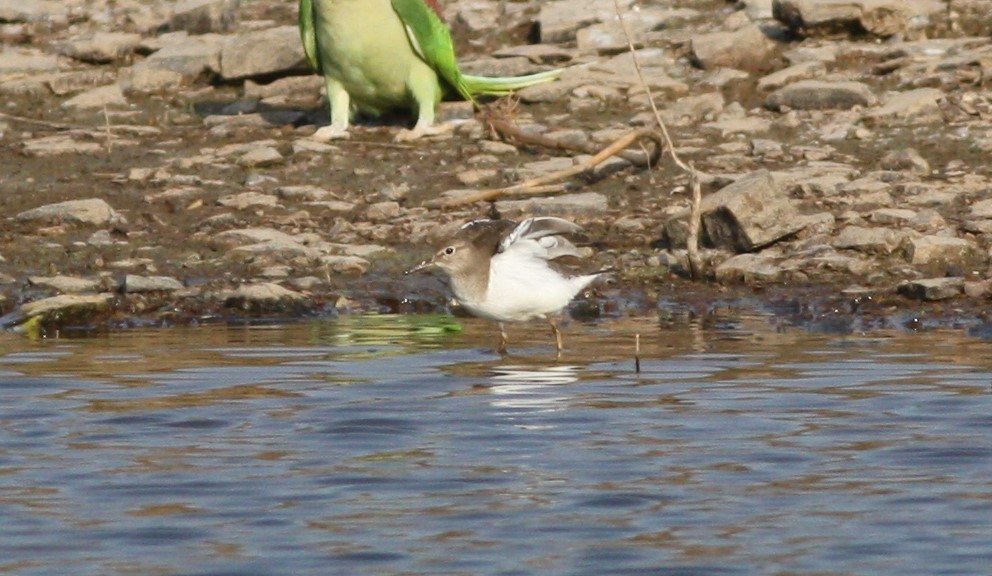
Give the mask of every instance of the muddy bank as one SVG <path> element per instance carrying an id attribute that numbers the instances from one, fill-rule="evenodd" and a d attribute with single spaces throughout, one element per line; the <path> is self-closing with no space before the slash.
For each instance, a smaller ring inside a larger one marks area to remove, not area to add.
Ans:
<path id="1" fill-rule="evenodd" d="M 621 1 L 643 75 L 637 76 L 611 1 L 501 2 L 476 0 L 445 3 L 466 70 L 508 75 L 578 63 L 557 83 L 526 89 L 516 107 L 497 106 L 492 115 L 572 148 L 566 150 L 501 138 L 486 120 L 459 103 L 444 104 L 442 114 L 456 123 L 450 134 L 404 145 L 392 140 L 411 120 L 406 114 L 358 122 L 349 141 L 319 142 L 309 138 L 327 119 L 319 79 L 307 72 L 294 26 L 296 4 L 276 1 L 94 2 L 38 2 L 29 11 L 0 1 L 0 90 L 6 103 L 0 113 L 0 307 L 5 328 L 27 325 L 33 331 L 278 319 L 356 312 L 414 312 L 446 309 L 444 286 L 433 276 L 402 276 L 446 231 L 490 211 L 488 203 L 436 207 L 463 191 L 506 186 L 570 166 L 588 156 L 568 150 L 602 148 L 629 131 L 654 125 L 644 85 L 653 93 L 681 156 L 706 174 L 703 236 L 707 281 L 686 281 L 685 219 L 689 180 L 667 157 L 646 169 L 619 157 L 567 183 L 555 196 L 500 199 L 494 207 L 507 218 L 546 212 L 575 220 L 588 227 L 597 258 L 620 272 L 574 308 L 575 315 L 669 313 L 704 314 L 715 306 L 761 305 L 804 324 L 854 331 L 884 324 L 917 329 L 936 321 L 984 327 L 989 297 L 992 199 L 987 158 L 992 145 L 987 79 L 992 56 L 986 9 L 976 2 L 899 2 L 889 19 L 865 11 L 819 24 L 807 10 L 817 2 Z"/>

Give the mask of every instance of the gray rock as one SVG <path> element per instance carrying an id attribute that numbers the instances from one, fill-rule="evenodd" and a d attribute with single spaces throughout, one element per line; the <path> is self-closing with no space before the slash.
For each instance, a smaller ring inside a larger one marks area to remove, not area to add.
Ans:
<path id="1" fill-rule="evenodd" d="M 259 113 L 223 115 L 210 115 L 203 118 L 203 123 L 207 128 L 224 130 L 236 128 L 265 128 L 275 126 L 282 126 L 294 124 L 305 118 L 305 112 L 294 110 L 273 110 Z"/>
<path id="2" fill-rule="evenodd" d="M 375 203 L 369 205 L 366 210 L 366 218 L 372 222 L 386 222 L 392 220 L 400 215 L 401 208 L 398 202 L 392 201 L 383 201 Z"/>
<path id="3" fill-rule="evenodd" d="M 737 3 L 744 6 L 744 10 L 749 19 L 753 21 L 760 20 L 764 20 L 773 18 L 773 0 L 738 0 Z"/>
<path id="4" fill-rule="evenodd" d="M 126 107 L 128 103 L 119 84 L 110 84 L 85 91 L 63 102 L 61 106 L 68 109 L 101 109 L 105 107 Z"/>
<path id="5" fill-rule="evenodd" d="M 915 210 L 895 208 L 880 208 L 873 211 L 868 215 L 868 219 L 873 222 L 878 224 L 902 226 L 908 223 L 917 217 L 918 213 Z"/>
<path id="6" fill-rule="evenodd" d="M 76 140 L 71 135 L 61 134 L 31 139 L 22 143 L 25 155 L 37 157 L 56 156 L 67 154 L 94 154 L 104 150 L 104 146 L 92 141 L 83 142 Z"/>
<path id="7" fill-rule="evenodd" d="M 774 72 L 763 77 L 758 82 L 758 88 L 765 91 L 774 90 L 798 81 L 822 76 L 826 70 L 826 65 L 821 61 L 811 60 L 797 63 L 787 68 Z"/>
<path id="8" fill-rule="evenodd" d="M 167 36 L 162 47 L 144 60 L 120 71 L 120 83 L 126 91 L 154 91 L 181 85 L 209 72 L 218 73 L 221 68 L 221 52 L 227 39 L 217 34 L 207 34 L 200 36 L 189 36 L 184 33 L 174 33 Z"/>
<path id="9" fill-rule="evenodd" d="M 134 33 L 97 31 L 79 35 L 71 38 L 58 46 L 59 53 L 80 61 L 97 64 L 109 63 L 122 58 L 132 53 L 141 40 L 141 35 Z"/>
<path id="10" fill-rule="evenodd" d="M 710 131 L 718 132 L 723 138 L 735 134 L 758 134 L 768 132 L 772 127 L 772 120 L 750 116 L 739 118 L 724 118 L 703 124 L 702 127 Z"/>
<path id="11" fill-rule="evenodd" d="M 865 32 L 882 37 L 887 37 L 920 29 L 929 23 L 929 18 L 944 10 L 944 4 L 935 0 L 773 0 L 773 14 L 775 18 L 795 30 L 808 34 L 834 34 L 840 31 L 847 31 L 851 33 Z"/>
<path id="12" fill-rule="evenodd" d="M 247 243 L 282 242 L 298 243 L 295 237 L 275 229 L 271 228 L 244 228 L 224 231 L 217 234 L 213 239 L 224 245 L 235 245 Z"/>
<path id="13" fill-rule="evenodd" d="M 127 274 L 124 278 L 121 284 L 121 291 L 128 293 L 169 292 L 179 291 L 184 289 L 184 285 L 178 280 L 174 278 L 166 276 L 144 276 L 131 274 Z"/>
<path id="14" fill-rule="evenodd" d="M 89 310 L 100 310 L 108 308 L 108 295 L 60 295 L 23 304 L 20 309 L 21 313 L 28 318 L 39 316 L 49 316 L 56 313 L 62 315 L 71 313 L 75 314 Z"/>
<path id="15" fill-rule="evenodd" d="M 313 102 L 317 101 L 317 97 L 324 85 L 322 77 L 314 74 L 303 76 L 291 76 L 277 79 L 265 84 L 258 83 L 248 79 L 244 81 L 244 98 L 249 99 L 258 99 L 263 100 L 275 97 L 285 96 L 296 100 L 305 95 L 313 95 Z"/>
<path id="16" fill-rule="evenodd" d="M 260 146 L 252 149 L 240 156 L 237 161 L 238 165 L 249 168 L 262 167 L 275 165 L 283 163 L 285 159 L 279 151 L 272 147 L 266 146 Z"/>
<path id="17" fill-rule="evenodd" d="M 906 281 L 897 287 L 897 292 L 905 297 L 918 300 L 929 301 L 943 300 L 953 298 L 962 294 L 964 290 L 964 279 L 959 277 L 945 277 L 941 278 L 930 278 Z"/>
<path id="18" fill-rule="evenodd" d="M 973 242 L 964 238 L 930 235 L 908 239 L 906 246 L 907 259 L 914 265 L 935 266 L 964 265 L 974 262 L 979 252 L 978 246 Z"/>
<path id="19" fill-rule="evenodd" d="M 16 73 L 30 73 L 53 72 L 58 69 L 58 59 L 56 55 L 29 49 L 12 49 L 8 48 L 0 51 L 0 77 Z"/>
<path id="20" fill-rule="evenodd" d="M 494 168 L 475 168 L 477 169 L 464 170 L 457 172 L 456 177 L 463 186 L 477 186 L 485 182 L 493 181 L 498 174 L 498 170 Z"/>
<path id="21" fill-rule="evenodd" d="M 840 249 L 849 249 L 872 254 L 887 254 L 892 252 L 901 242 L 903 235 L 886 228 L 869 228 L 853 225 L 849 225 L 842 229 L 833 243 L 834 247 Z"/>
<path id="22" fill-rule="evenodd" d="M 945 97 L 944 91 L 936 88 L 919 88 L 909 91 L 892 93 L 886 96 L 884 103 L 879 107 L 867 112 L 866 118 L 878 122 L 887 123 L 894 119 L 905 120 L 911 120 L 916 123 L 937 122 L 943 121 L 940 103 Z"/>
<path id="23" fill-rule="evenodd" d="M 668 126 L 686 126 L 698 123 L 710 117 L 714 117 L 722 112 L 725 106 L 725 101 L 721 92 L 710 92 L 703 94 L 683 97 L 672 103 L 660 112 L 663 120 Z"/>
<path id="24" fill-rule="evenodd" d="M 220 72 L 223 78 L 229 80 L 270 75 L 276 73 L 302 72 L 308 70 L 299 35 L 299 29 L 294 25 L 249 32 L 238 35 L 224 44 L 220 56 Z"/>
<path id="25" fill-rule="evenodd" d="M 183 30 L 193 34 L 202 34 L 212 32 L 226 32 L 233 29 L 237 21 L 237 10 L 241 0 L 183 0 L 176 4 L 169 22 L 170 29 L 174 31 Z"/>
<path id="26" fill-rule="evenodd" d="M 883 169 L 888 170 L 907 170 L 913 173 L 920 174 L 929 174 L 931 170 L 930 164 L 922 157 L 918 151 L 912 148 L 902 148 L 904 149 L 895 150 L 888 152 L 881 160 L 880 164 Z"/>
<path id="27" fill-rule="evenodd" d="M 869 87 L 863 83 L 850 81 L 842 82 L 835 82 L 816 80 L 803 80 L 783 87 L 770 94 L 766 100 L 765 104 L 769 109 L 780 110 L 785 107 L 792 109 L 805 110 L 848 109 L 858 106 L 866 107 L 874 105 L 877 100 Z"/>
<path id="28" fill-rule="evenodd" d="M 262 304 L 267 305 L 281 301 L 298 301 L 306 298 L 303 294 L 284 288 L 276 283 L 260 283 L 243 285 L 227 295 L 225 302 L 227 306 L 245 306 L 249 307 L 253 304 Z"/>
<path id="29" fill-rule="evenodd" d="M 275 206 L 278 204 L 278 199 L 274 195 L 257 192 L 245 192 L 236 194 L 226 195 L 218 199 L 218 204 L 222 206 L 233 208 L 240 210 L 254 207 Z"/>
<path id="30" fill-rule="evenodd" d="M 365 259 L 357 256 L 345 255 L 325 255 L 320 257 L 320 262 L 327 267 L 328 270 L 333 273 L 355 275 L 364 275 L 368 270 L 370 263 Z"/>
<path id="31" fill-rule="evenodd" d="M 125 222 L 124 218 L 102 199 L 94 199 L 74 200 L 46 205 L 19 213 L 14 218 L 18 221 L 67 222 L 81 224 L 100 225 L 115 224 Z"/>
<path id="32" fill-rule="evenodd" d="M 570 157 L 554 157 L 550 159 L 528 162 L 516 168 L 517 177 L 521 180 L 526 180 L 550 174 L 556 172 L 572 168 L 576 163 L 574 158 Z"/>
<path id="33" fill-rule="evenodd" d="M 60 0 L 0 0 L 0 22 L 38 22 L 48 19 L 55 19 L 63 16 L 68 10 L 70 5 Z"/>
<path id="34" fill-rule="evenodd" d="M 100 247 L 109 246 L 116 244 L 124 244 L 127 242 L 121 241 L 116 241 L 108 230 L 101 230 L 96 231 L 87 238 L 86 243 L 87 245 Z"/>
<path id="35" fill-rule="evenodd" d="M 987 199 L 973 203 L 970 208 L 970 217 L 982 219 L 992 219 L 992 199 Z"/>
<path id="36" fill-rule="evenodd" d="M 742 282 L 750 284 L 777 280 L 783 272 L 782 268 L 776 264 L 776 258 L 758 253 L 746 253 L 736 255 L 720 263 L 714 270 L 715 278 L 721 282 Z"/>
<path id="37" fill-rule="evenodd" d="M 72 294 L 101 291 L 104 287 L 104 283 L 101 279 L 87 278 L 83 278 L 71 276 L 58 275 L 49 277 L 33 276 L 28 278 L 28 282 L 32 285 L 51 289 L 64 293 L 68 293 Z"/>
<path id="38" fill-rule="evenodd" d="M 587 0 L 580 2 L 575 2 L 571 0 L 554 0 L 541 3 L 538 19 L 541 43 L 559 43 L 574 40 L 579 29 L 598 22 L 613 21 L 616 17 L 616 6 L 613 0 Z M 622 12 L 627 13 L 634 0 L 619 0 L 619 7 Z"/>
<path id="39" fill-rule="evenodd" d="M 309 138 L 302 138 L 293 140 L 292 145 L 292 151 L 293 155 L 308 153 L 319 154 L 327 154 L 339 151 L 339 147 L 323 142 L 319 142 Z"/>
<path id="40" fill-rule="evenodd" d="M 548 198 L 534 198 L 519 200 L 505 200 L 496 202 L 496 207 L 499 212 L 509 218 L 525 215 L 593 216 L 602 216 L 608 212 L 608 200 L 605 195 L 595 192 L 583 192 L 585 193 L 570 194 Z"/>
<path id="41" fill-rule="evenodd" d="M 740 29 L 728 32 L 717 32 L 692 36 L 690 43 L 690 53 L 693 63 L 706 70 L 724 67 L 745 70 L 756 70 L 766 66 L 769 57 L 775 46 L 756 25 L 749 25 Z"/>
<path id="42" fill-rule="evenodd" d="M 713 246 L 737 252 L 751 252 L 797 232 L 806 225 L 806 221 L 800 217 L 794 203 L 789 197 L 786 187 L 777 182 L 768 171 L 762 170 L 745 176 L 714 193 L 704 197 L 701 208 L 703 231 Z"/>
<path id="43" fill-rule="evenodd" d="M 614 53 L 628 49 L 628 35 L 635 46 L 639 46 L 650 36 L 652 32 L 664 26 L 667 21 L 681 15 L 684 11 L 678 11 L 647 6 L 640 6 L 636 13 L 629 13 L 625 19 L 627 35 L 615 17 L 590 26 L 579 29 L 576 34 L 576 45 L 580 52 Z"/>
<path id="44" fill-rule="evenodd" d="M 289 186 L 281 186 L 273 190 L 278 197 L 294 201 L 319 201 L 337 197 L 338 196 L 329 190 L 315 186 L 309 185 L 291 185 Z"/>

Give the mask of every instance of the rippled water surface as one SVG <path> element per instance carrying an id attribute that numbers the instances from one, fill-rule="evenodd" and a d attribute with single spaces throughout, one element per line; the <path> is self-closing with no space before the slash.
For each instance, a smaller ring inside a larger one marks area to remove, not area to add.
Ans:
<path id="1" fill-rule="evenodd" d="M 0 574 L 593 574 L 988 574 L 992 556 L 992 344 L 952 330 L 913 334 L 824 335 L 778 325 L 760 316 L 738 316 L 705 323 L 638 319 L 567 326 L 565 357 L 556 362 L 543 327 L 511 327 L 511 357 L 492 354 L 496 331 L 484 322 L 436 317 L 383 316 L 276 327 L 176 329 L 35 342 L 0 333 Z M 641 371 L 634 373 L 633 335 L 641 334 Z"/>

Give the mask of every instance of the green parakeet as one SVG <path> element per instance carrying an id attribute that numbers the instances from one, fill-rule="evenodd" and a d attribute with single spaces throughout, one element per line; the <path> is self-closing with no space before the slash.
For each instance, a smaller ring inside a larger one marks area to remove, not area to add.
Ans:
<path id="1" fill-rule="evenodd" d="M 435 110 L 445 92 L 452 90 L 473 103 L 477 95 L 504 95 L 518 89 L 557 78 L 562 73 L 560 69 L 519 77 L 490 78 L 463 74 L 459 69 L 450 32 L 440 15 L 438 0 L 299 0 L 299 24 L 304 51 L 311 67 L 324 77 L 332 124 L 317 131 L 314 138 L 324 140 L 347 137 L 350 118 L 355 110 L 375 116 L 396 108 L 408 107 L 416 110 L 418 120 L 413 130 L 401 133 L 398 139 L 407 140 L 442 131 L 434 126 Z"/>

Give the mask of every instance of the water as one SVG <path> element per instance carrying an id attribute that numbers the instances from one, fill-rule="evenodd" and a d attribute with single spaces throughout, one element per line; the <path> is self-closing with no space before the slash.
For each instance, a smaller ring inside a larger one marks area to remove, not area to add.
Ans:
<path id="1" fill-rule="evenodd" d="M 32 342 L 14 335 L 0 335 L 0 574 L 189 574 L 654 574 L 987 574 L 992 563 L 992 364 L 990 343 L 950 329 L 923 333 L 815 334 L 758 316 L 732 315 L 710 322 L 637 319 L 570 324 L 565 331 L 567 355 L 555 363 L 548 333 L 540 326 L 510 328 L 512 356 L 502 360 L 490 351 L 497 335 L 491 325 L 473 320 L 409 316 L 351 318 L 289 326 L 134 331 L 91 338 Z M 642 335 L 642 372 L 633 372 L 633 334 Z"/>

